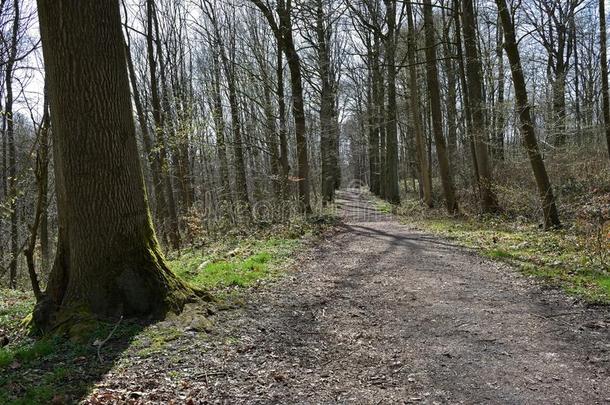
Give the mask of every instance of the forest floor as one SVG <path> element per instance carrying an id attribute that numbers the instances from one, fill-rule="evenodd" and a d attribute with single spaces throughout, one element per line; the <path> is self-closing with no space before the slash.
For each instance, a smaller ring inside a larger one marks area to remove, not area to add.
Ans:
<path id="1" fill-rule="evenodd" d="M 110 371 L 99 384 L 90 402 L 101 401 L 118 393 L 137 400 L 220 403 L 419 403 L 610 403 L 610 313 L 607 308 L 586 306 L 556 290 L 537 286 L 506 265 L 484 259 L 473 252 L 399 224 L 392 216 L 377 212 L 366 196 L 355 192 L 345 192 L 338 201 L 344 215 L 345 225 L 300 255 L 297 267 L 281 280 L 245 294 L 242 308 L 216 313 L 213 327 L 205 336 L 183 335 L 172 342 L 170 350 Z"/>
<path id="2" fill-rule="evenodd" d="M 489 260 L 470 250 L 400 223 L 394 216 L 380 212 L 366 194 L 352 190 L 340 193 L 338 203 L 345 221 L 315 241 L 303 247 L 284 277 L 250 288 L 226 301 L 223 307 L 194 307 L 151 328 L 144 334 L 136 330 L 128 342 L 109 341 L 102 351 L 104 365 L 89 381 L 90 392 L 81 399 L 88 404 L 144 403 L 342 403 L 375 404 L 398 403 L 538 403 L 595 404 L 610 403 L 610 310 L 608 306 L 592 305 L 541 284 L 504 263 Z M 82 358 L 77 355 L 66 367 L 84 368 Z M 66 402 L 68 398 L 54 397 L 55 404 Z"/>

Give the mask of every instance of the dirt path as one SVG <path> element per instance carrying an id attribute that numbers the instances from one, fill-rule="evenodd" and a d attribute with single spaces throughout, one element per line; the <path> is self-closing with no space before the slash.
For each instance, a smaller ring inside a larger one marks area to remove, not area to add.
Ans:
<path id="1" fill-rule="evenodd" d="M 102 384 L 103 390 L 133 390 L 135 400 L 163 402 L 172 398 L 178 403 L 346 403 L 373 404 L 402 403 L 494 403 L 527 404 L 550 403 L 581 404 L 610 403 L 610 316 L 607 308 L 587 308 L 554 291 L 539 288 L 506 266 L 491 262 L 447 242 L 409 229 L 388 216 L 376 213 L 362 196 L 353 191 L 340 194 L 346 222 L 342 229 L 305 254 L 298 269 L 278 283 L 249 293 L 244 309 L 219 312 L 214 333 L 206 338 L 193 334 L 178 339 L 169 353 L 116 367 Z"/>

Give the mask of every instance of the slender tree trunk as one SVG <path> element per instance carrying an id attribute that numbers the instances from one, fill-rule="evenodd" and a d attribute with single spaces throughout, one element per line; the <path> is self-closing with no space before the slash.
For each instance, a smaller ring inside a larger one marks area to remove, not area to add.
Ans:
<path id="1" fill-rule="evenodd" d="M 567 137 L 566 130 L 566 97 L 565 93 L 566 81 L 566 68 L 562 62 L 558 62 L 556 68 L 556 75 L 552 83 L 552 104 L 554 123 L 553 122 L 554 132 L 554 145 L 557 147 L 561 147 L 565 146 Z"/>
<path id="2" fill-rule="evenodd" d="M 322 189 L 322 195 L 323 205 L 334 200 L 335 182 L 335 168 L 333 163 L 334 143 L 333 139 L 334 133 L 333 113 L 335 102 L 333 84 L 333 79 L 331 76 L 331 66 L 329 46 L 327 39 L 329 27 L 325 23 L 325 17 L 322 0 L 316 0 L 316 27 L 315 27 L 317 43 L 318 69 L 321 83 L 320 88 L 320 109 L 319 113 L 320 129 L 320 143 L 321 165 Z"/>
<path id="3" fill-rule="evenodd" d="M 41 252 L 41 268 L 44 273 L 49 272 L 49 252 L 48 211 L 48 190 L 49 142 L 49 136 L 51 129 L 51 120 L 49 108 L 49 100 L 47 87 L 45 79 L 43 106 L 43 114 L 40 131 L 39 150 L 40 171 L 39 182 L 41 207 L 39 233 Z"/>
<path id="4" fill-rule="evenodd" d="M 308 146 L 306 134 L 306 121 L 304 107 L 304 102 L 300 58 L 296 50 L 292 34 L 292 24 L 290 18 L 290 11 L 286 10 L 280 15 L 280 19 L 285 21 L 281 25 L 284 29 L 284 52 L 286 56 L 291 78 L 292 102 L 297 149 L 298 181 L 299 199 L 303 211 L 307 213 L 311 213 L 310 197 L 308 153 Z"/>
<path id="5" fill-rule="evenodd" d="M 331 163 L 335 190 L 338 190 L 341 186 L 342 176 L 342 172 L 340 164 L 340 135 L 341 135 L 339 118 L 337 94 L 336 88 L 338 84 L 334 83 L 333 88 L 333 104 L 332 113 L 331 142 L 332 146 L 331 153 Z"/>
<path id="6" fill-rule="evenodd" d="M 413 126 L 414 133 L 416 152 L 420 180 L 424 203 L 429 207 L 433 207 L 432 188 L 428 171 L 428 165 L 426 151 L 426 142 L 424 136 L 421 120 L 420 103 L 419 86 L 417 76 L 415 50 L 416 52 L 417 41 L 411 3 L 407 2 L 408 34 L 408 45 L 407 49 L 409 68 L 409 88 L 412 128 Z"/>
<path id="7" fill-rule="evenodd" d="M 12 33 L 5 73 L 6 98 L 5 109 L 6 120 L 7 124 L 6 133 L 8 152 L 8 188 L 10 216 L 11 254 L 11 258 L 9 268 L 9 284 L 10 288 L 17 288 L 17 276 L 19 249 L 18 206 L 17 179 L 15 131 L 15 127 L 13 107 L 14 100 L 13 87 L 13 79 L 14 67 L 17 55 L 18 45 L 19 26 L 21 18 L 19 0 L 14 0 L 13 5 L 14 18 L 12 28 Z"/>
<path id="8" fill-rule="evenodd" d="M 7 124 L 7 119 L 6 114 L 2 114 L 0 118 L 1 119 L 2 149 L 2 170 L 0 173 L 0 186 L 2 189 L 2 195 L 5 199 L 8 194 L 8 143 L 6 130 Z M 0 92 L 0 111 L 5 111 L 2 107 L 2 95 Z"/>
<path id="9" fill-rule="evenodd" d="M 213 118 L 216 137 L 216 147 L 219 159 L 220 167 L 220 172 L 221 190 L 220 197 L 221 201 L 232 201 L 232 195 L 231 186 L 229 178 L 229 173 L 227 151 L 225 137 L 225 124 L 224 113 L 222 103 L 222 96 L 220 84 L 221 78 L 221 73 L 220 62 L 215 54 L 213 62 L 212 88 L 213 108 Z"/>
<path id="10" fill-rule="evenodd" d="M 160 129 L 164 143 L 160 151 L 161 155 L 165 155 L 162 160 L 167 164 L 162 165 L 163 173 L 163 180 L 166 193 L 168 213 L 170 240 L 173 249 L 179 249 L 181 244 L 181 240 L 177 207 L 172 181 L 170 160 L 168 157 L 167 146 L 175 137 L 175 133 L 171 117 L 171 113 L 170 98 L 171 96 L 166 77 L 166 64 L 164 60 L 163 50 L 156 6 L 153 0 L 148 0 L 148 9 L 151 16 L 154 27 L 150 26 L 149 34 L 154 31 L 154 39 L 159 67 L 159 72 L 158 81 L 161 89 L 160 108 L 160 112 L 162 117 Z M 164 136 L 168 136 L 167 143 L 165 142 Z"/>
<path id="11" fill-rule="evenodd" d="M 246 175 L 246 162 L 245 164 L 242 136 L 242 125 L 238 102 L 237 93 L 236 80 L 234 72 L 230 72 L 227 78 L 229 98 L 229 103 L 231 118 L 231 125 L 233 137 L 233 146 L 235 158 L 235 181 L 237 198 L 244 206 L 244 211 L 250 213 L 251 208 Z M 233 70 L 234 68 L 229 69 Z"/>
<path id="12" fill-rule="evenodd" d="M 375 117 L 377 120 L 377 130 L 379 134 L 379 158 L 378 162 L 379 190 L 378 197 L 385 198 L 385 192 L 387 183 L 385 179 L 387 162 L 386 161 L 386 116 L 385 103 L 386 85 L 384 79 L 385 74 L 381 64 L 381 55 L 379 50 L 376 54 L 377 57 L 373 60 L 373 75 L 377 88 L 377 97 L 375 100 Z M 374 35 L 374 45 L 376 49 L 381 49 L 382 44 L 378 34 Z"/>
<path id="13" fill-rule="evenodd" d="M 169 163 L 167 157 L 167 151 L 164 133 L 165 125 L 165 119 L 160 97 L 157 70 L 157 62 L 155 58 L 155 41 L 154 36 L 156 32 L 154 21 L 155 21 L 154 14 L 156 13 L 153 0 L 147 0 L 147 47 L 151 85 L 151 102 L 155 127 L 156 143 L 155 150 L 157 151 L 159 163 L 161 169 L 162 185 L 164 191 L 166 204 L 164 208 L 163 222 L 169 222 L 169 226 L 163 226 L 163 231 L 168 235 L 172 248 L 178 249 L 180 245 L 180 240 L 175 203 L 173 196 L 173 190 L 169 173 Z"/>
<path id="14" fill-rule="evenodd" d="M 523 143 L 529 158 L 538 189 L 543 208 L 545 229 L 553 228 L 561 226 L 556 206 L 553 191 L 542 157 L 539 150 L 534 128 L 534 124 L 531 115 L 527 92 L 514 28 L 510 13 L 505 0 L 496 0 L 503 27 L 505 40 L 504 47 L 510 63 L 514 86 L 518 114 L 520 118 Z"/>
<path id="15" fill-rule="evenodd" d="M 162 171 L 158 153 L 153 150 L 153 142 L 150 135 L 148 123 L 137 85 L 137 79 L 129 45 L 126 43 L 126 57 L 132 92 L 132 95 L 141 132 L 144 149 L 151 171 L 153 193 L 155 202 L 157 224 L 162 224 L 167 215 L 167 207 L 161 179 L 162 175 Z"/>
<path id="16" fill-rule="evenodd" d="M 211 21 L 214 26 L 217 49 L 221 58 L 227 83 L 233 141 L 233 146 L 235 162 L 235 189 L 238 201 L 243 205 L 240 209 L 247 217 L 251 217 L 251 206 L 246 171 L 246 163 L 244 155 L 244 146 L 242 138 L 242 121 L 237 90 L 237 78 L 235 54 L 235 45 L 232 40 L 229 40 L 230 44 L 226 45 L 223 40 L 215 16 Z M 232 31 L 229 35 L 236 35 Z"/>
<path id="17" fill-rule="evenodd" d="M 604 123 L 604 131 L 606 139 L 609 157 L 610 157 L 610 101 L 608 73 L 607 50 L 607 41 L 605 5 L 605 0 L 599 0 L 600 39 L 600 57 L 602 80 L 603 113 Z"/>
<path id="18" fill-rule="evenodd" d="M 397 127 L 396 75 L 396 63 L 395 59 L 396 47 L 396 0 L 384 0 L 386 7 L 386 15 L 388 31 L 385 41 L 385 60 L 387 72 L 387 89 L 388 97 L 386 129 L 386 145 L 385 198 L 391 203 L 396 204 L 400 204 L 400 196 L 398 176 L 398 150 Z"/>
<path id="19" fill-rule="evenodd" d="M 497 212 L 499 208 L 496 196 L 493 187 L 492 169 L 489 160 L 489 155 L 485 114 L 485 109 L 482 85 L 482 69 L 479 54 L 477 48 L 477 28 L 473 0 L 462 0 L 462 9 L 464 38 L 466 62 L 467 90 L 472 116 L 472 135 L 474 139 L 476 159 L 479 176 L 479 185 L 482 211 L 488 213 Z"/>
<path id="20" fill-rule="evenodd" d="M 502 50 L 503 32 L 501 22 L 498 20 L 497 35 L 497 40 L 496 55 L 498 62 L 498 93 L 496 109 L 496 120 L 495 137 L 493 145 L 494 154 L 494 158 L 503 161 L 504 159 L 504 129 L 505 125 L 504 106 L 504 93 L 505 81 L 504 62 Z"/>
<path id="21" fill-rule="evenodd" d="M 271 88 L 272 84 L 267 76 L 265 78 L 263 85 L 263 105 L 265 116 L 265 121 L 266 145 L 269 152 L 269 166 L 272 179 L 272 190 L 273 188 L 275 198 L 281 196 L 280 167 L 280 158 L 278 148 L 278 139 L 276 127 L 276 116 L 273 110 L 273 104 L 271 94 Z"/>
<path id="22" fill-rule="evenodd" d="M 278 44 L 277 54 L 276 73 L 277 79 L 276 94 L 278 102 L 279 129 L 280 163 L 282 175 L 282 198 L 285 199 L 288 197 L 288 185 L 287 183 L 290 170 L 288 154 L 287 127 L 286 120 L 286 110 L 284 88 L 284 77 L 283 56 L 281 46 L 282 45 Z"/>
<path id="23" fill-rule="evenodd" d="M 369 136 L 369 148 L 370 190 L 374 195 L 380 195 L 380 137 L 377 105 L 379 98 L 379 85 L 378 78 L 379 74 L 378 57 L 378 48 L 374 48 L 368 43 L 369 55 L 368 53 L 369 63 L 369 85 L 368 104 Z"/>
<path id="24" fill-rule="evenodd" d="M 107 317 L 161 316 L 169 310 L 180 310 L 192 292 L 167 267 L 157 242 L 150 217 L 137 147 L 130 97 L 125 51 L 122 39 L 119 1 L 80 0 L 76 3 L 65 0 L 38 0 L 38 9 L 45 64 L 48 81 L 53 128 L 60 231 L 56 262 L 51 274 L 45 297 L 38 305 L 34 313 L 36 326 L 46 329 L 70 319 L 76 311 Z"/>
<path id="25" fill-rule="evenodd" d="M 447 140 L 450 162 L 455 164 L 458 150 L 457 133 L 457 81 L 453 58 L 453 46 L 451 45 L 452 39 L 450 36 L 450 24 L 445 21 L 446 27 L 443 31 L 443 50 L 445 74 L 447 79 Z"/>
<path id="26" fill-rule="evenodd" d="M 435 33 L 433 19 L 432 6 L 430 0 L 424 0 L 423 3 L 424 16 L 427 76 L 428 92 L 429 92 L 432 121 L 432 129 L 439 163 L 440 175 L 444 193 L 447 211 L 451 214 L 458 213 L 458 204 L 456 198 L 450 164 L 447 154 L 446 145 L 443 130 L 440 89 L 438 76 L 436 50 L 435 47 Z"/>
<path id="27" fill-rule="evenodd" d="M 454 12 L 456 53 L 457 54 L 462 100 L 464 106 L 465 124 L 465 137 L 469 147 L 472 161 L 474 184 L 479 184 L 479 175 L 472 126 L 472 114 L 470 101 L 468 95 L 467 88 L 466 71 L 464 61 L 465 60 L 462 47 L 462 30 L 459 10 L 461 9 L 459 0 L 454 0 L 453 5 Z"/>
<path id="28" fill-rule="evenodd" d="M 582 93 L 580 77 L 581 73 L 580 67 L 578 43 L 576 32 L 576 26 L 573 20 L 572 23 L 572 31 L 574 59 L 574 89 L 575 107 L 576 133 L 576 142 L 579 146 L 582 141 L 582 112 L 581 105 Z"/>

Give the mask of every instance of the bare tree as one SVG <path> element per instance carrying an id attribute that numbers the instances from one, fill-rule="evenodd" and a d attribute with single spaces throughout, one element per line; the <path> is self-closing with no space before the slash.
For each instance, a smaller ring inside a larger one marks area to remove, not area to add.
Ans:
<path id="1" fill-rule="evenodd" d="M 561 226 L 555 202 L 552 186 L 549 179 L 544 162 L 540 153 L 534 129 L 534 123 L 531 116 L 530 108 L 524 76 L 513 23 L 510 13 L 505 0 L 496 0 L 499 13 L 502 22 L 504 34 L 504 47 L 510 63 L 515 93 L 517 109 L 521 123 L 521 128 L 524 146 L 528 155 L 533 172 L 538 188 L 539 195 L 542 202 L 545 230 Z"/>

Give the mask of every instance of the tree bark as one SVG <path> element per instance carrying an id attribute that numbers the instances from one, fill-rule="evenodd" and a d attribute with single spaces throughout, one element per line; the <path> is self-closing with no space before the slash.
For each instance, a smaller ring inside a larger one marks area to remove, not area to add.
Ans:
<path id="1" fill-rule="evenodd" d="M 34 315 L 36 325 L 46 331 L 78 310 L 104 317 L 160 317 L 170 310 L 179 311 L 193 292 L 169 270 L 158 245 L 150 217 L 137 147 L 130 97 L 129 84 L 118 1 L 82 0 L 78 2 L 63 0 L 38 0 L 38 11 L 53 121 L 54 153 L 60 229 L 56 261 L 47 288 L 45 299 L 37 305 Z"/>

